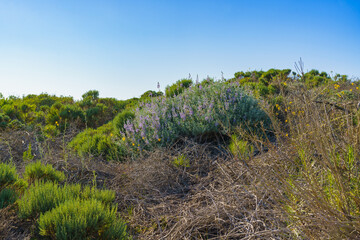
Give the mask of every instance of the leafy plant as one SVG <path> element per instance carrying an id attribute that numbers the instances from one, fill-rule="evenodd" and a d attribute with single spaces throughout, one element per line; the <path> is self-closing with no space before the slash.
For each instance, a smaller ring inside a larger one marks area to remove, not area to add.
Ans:
<path id="1" fill-rule="evenodd" d="M 55 170 L 52 166 L 53 165 L 47 164 L 45 165 L 40 162 L 42 161 L 36 161 L 36 162 L 28 164 L 25 168 L 24 179 L 28 181 L 29 183 L 33 183 L 38 180 L 45 181 L 47 181 L 60 182 L 65 180 L 65 175 L 63 172 Z"/>
<path id="2" fill-rule="evenodd" d="M 54 239 L 128 239 L 125 223 L 117 219 L 116 214 L 116 208 L 110 208 L 106 207 L 99 201 L 91 199 L 93 200 L 69 200 L 64 203 L 40 216 L 38 221 L 40 233 L 40 235 L 50 237 Z"/>
<path id="3" fill-rule="evenodd" d="M 134 120 L 124 125 L 125 130 L 123 139 L 127 144 L 128 147 L 136 151 L 144 149 L 150 149 L 156 145 L 161 145 L 170 144 L 178 138 L 186 136 L 195 138 L 210 134 L 225 134 L 232 131 L 235 127 L 241 125 L 244 130 L 251 130 L 260 134 L 259 128 L 262 124 L 265 129 L 270 129 L 272 123 L 265 112 L 260 109 L 256 100 L 250 96 L 245 94 L 242 88 L 235 84 L 229 84 L 217 82 L 204 87 L 200 86 L 191 88 L 182 94 L 172 98 L 158 98 L 149 103 L 140 104 L 140 108 L 136 111 Z"/>

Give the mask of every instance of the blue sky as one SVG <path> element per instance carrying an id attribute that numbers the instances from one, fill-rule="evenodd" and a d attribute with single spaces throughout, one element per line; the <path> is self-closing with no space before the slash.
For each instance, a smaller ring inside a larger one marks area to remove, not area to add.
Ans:
<path id="1" fill-rule="evenodd" d="M 100 97 L 114 97 L 120 99 L 126 99 L 139 96 L 147 90 L 156 90 L 157 82 L 161 83 L 161 89 L 179 79 L 187 77 L 189 73 L 195 78 L 198 73 L 200 80 L 208 76 L 220 79 L 222 70 L 225 78 L 232 77 L 235 72 L 249 70 L 266 70 L 270 68 L 294 68 L 294 62 L 303 59 L 306 70 L 316 69 L 324 71 L 349 75 L 351 77 L 360 77 L 360 1 L 356 0 L 299 1 L 295 0 L 176 0 L 102 0 L 95 1 L 69 0 L 0 0 L 0 92 L 6 96 L 13 95 L 19 96 L 44 92 L 58 95 L 73 96 L 78 100 L 85 91 L 92 89 L 100 90 Z"/>

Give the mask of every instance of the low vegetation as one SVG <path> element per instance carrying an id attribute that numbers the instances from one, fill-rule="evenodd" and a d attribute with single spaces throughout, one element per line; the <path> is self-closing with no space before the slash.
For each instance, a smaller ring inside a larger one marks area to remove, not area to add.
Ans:
<path id="1" fill-rule="evenodd" d="M 300 62 L 295 73 L 288 69 L 280 70 L 237 72 L 232 79 L 194 81 L 189 77 L 166 87 L 165 93 L 149 90 L 137 98 L 121 101 L 110 98 L 100 98 L 97 90 L 87 91 L 78 102 L 71 97 L 60 97 L 43 94 L 4 98 L 0 93 L 0 236 L 6 239 L 262 239 L 356 239 L 360 237 L 360 180 L 359 175 L 360 113 L 356 106 L 360 100 L 360 80 L 337 74 L 333 76 L 316 70 L 304 72 Z"/>

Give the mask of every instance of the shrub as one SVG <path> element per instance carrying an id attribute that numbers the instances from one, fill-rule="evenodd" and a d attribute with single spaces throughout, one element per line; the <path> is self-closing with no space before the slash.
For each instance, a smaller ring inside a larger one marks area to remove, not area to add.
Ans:
<path id="1" fill-rule="evenodd" d="M 119 134 L 124 131 L 124 124 L 128 122 L 126 121 L 130 121 L 135 118 L 135 114 L 131 111 L 129 110 L 125 110 L 123 111 L 117 115 L 116 116 L 113 121 L 113 128 L 115 133 L 118 134 Z"/>
<path id="2" fill-rule="evenodd" d="M 248 143 L 248 142 L 241 139 L 237 136 L 232 134 L 231 139 L 229 146 L 230 151 L 234 156 L 247 159 L 248 158 L 252 155 L 254 151 L 254 147 Z"/>
<path id="3" fill-rule="evenodd" d="M 2 163 L 0 163 L 0 190 L 6 187 L 15 183 L 18 179 L 18 174 L 17 174 L 15 166 L 13 165 Z"/>
<path id="4" fill-rule="evenodd" d="M 19 208 L 19 216 L 22 218 L 37 217 L 38 214 L 43 213 L 52 209 L 58 206 L 68 200 L 76 199 L 80 199 L 87 200 L 94 199 L 101 202 L 105 205 L 111 204 L 109 203 L 114 200 L 115 196 L 115 192 L 108 190 L 101 190 L 94 188 L 85 187 L 82 191 L 80 184 L 74 185 L 64 185 L 62 188 L 57 182 L 40 182 L 36 181 L 35 184 L 30 186 L 24 193 L 22 197 L 18 202 Z"/>
<path id="5" fill-rule="evenodd" d="M 16 194 L 15 190 L 7 188 L 6 188 L 0 191 L 0 209 L 4 208 L 11 204 L 15 202 L 17 198 L 17 194 Z"/>
<path id="6" fill-rule="evenodd" d="M 112 124 L 111 122 L 107 124 L 96 129 L 90 129 L 92 128 L 87 129 L 80 133 L 70 142 L 68 146 L 73 149 L 81 156 L 92 155 L 97 156 L 101 156 L 109 160 L 121 160 L 125 156 L 127 151 L 125 146 L 114 141 L 113 138 L 115 137 L 112 132 L 113 130 Z"/>
<path id="7" fill-rule="evenodd" d="M 161 98 L 155 99 L 150 103 L 145 103 L 137 110 L 136 115 L 133 121 L 124 125 L 125 130 L 124 135 L 128 147 L 138 150 L 145 148 L 150 148 L 156 145 L 170 144 L 179 137 L 197 137 L 213 133 L 216 134 L 226 134 L 237 126 L 241 125 L 246 130 L 251 130 L 260 134 L 260 123 L 266 129 L 270 129 L 271 121 L 265 112 L 260 109 L 256 100 L 250 96 L 246 95 L 238 85 L 234 84 L 227 84 L 218 82 L 205 87 L 200 86 L 192 88 L 180 95 L 174 98 Z"/>
<path id="8" fill-rule="evenodd" d="M 186 157 L 186 156 L 182 154 L 180 155 L 173 160 L 172 162 L 175 167 L 190 167 L 190 162 L 189 158 Z"/>
<path id="9" fill-rule="evenodd" d="M 173 97 L 173 96 L 181 94 L 186 89 L 190 87 L 193 83 L 191 79 L 183 79 L 179 80 L 175 83 L 170 86 L 167 86 L 165 90 L 166 97 Z"/>
<path id="10" fill-rule="evenodd" d="M 57 183 L 51 182 L 41 183 L 43 182 L 35 182 L 35 184 L 30 186 L 24 193 L 22 197 L 18 201 L 19 210 L 19 214 L 20 218 L 25 218 L 36 217 L 41 213 L 48 211 L 69 199 L 74 199 L 80 195 L 81 185 L 65 185 L 64 187 L 60 187 Z"/>
<path id="11" fill-rule="evenodd" d="M 40 235 L 50 237 L 54 239 L 128 239 L 128 236 L 126 232 L 126 224 L 116 218 L 116 208 L 112 208 L 110 209 L 106 207 L 100 202 L 96 200 L 87 200 L 83 201 L 75 200 L 69 200 L 48 212 L 40 216 L 38 221 L 40 233 Z"/>
<path id="12" fill-rule="evenodd" d="M 38 162 L 31 163 L 26 166 L 25 170 L 24 177 L 28 182 L 32 183 L 36 181 L 37 180 L 47 181 L 60 182 L 65 180 L 65 175 L 63 172 L 55 170 L 50 164 L 45 165 L 40 162 L 41 161 L 36 161 Z"/>

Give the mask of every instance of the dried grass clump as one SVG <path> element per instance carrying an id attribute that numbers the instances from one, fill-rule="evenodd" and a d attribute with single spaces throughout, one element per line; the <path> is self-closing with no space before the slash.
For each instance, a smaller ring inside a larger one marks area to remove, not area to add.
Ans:
<path id="1" fill-rule="evenodd" d="M 288 228 L 299 238 L 322 239 L 356 239 L 360 237 L 360 192 L 359 188 L 360 184 L 359 176 L 360 168 L 359 162 L 360 150 L 360 115 L 355 109 L 358 98 L 351 101 L 340 99 L 336 101 L 324 96 L 329 86 L 311 91 L 304 91 L 299 88 L 292 88 L 284 98 L 286 113 L 282 122 L 276 120 L 272 114 L 277 137 L 276 144 L 266 143 L 268 152 L 258 156 L 257 161 L 260 166 L 258 175 L 274 194 L 275 198 L 285 212 L 288 219 Z"/>
<path id="2" fill-rule="evenodd" d="M 202 144 L 186 141 L 184 145 L 156 151 L 134 162 L 124 164 L 119 167 L 120 174 L 112 182 L 113 189 L 117 186 L 118 201 L 122 209 L 127 209 L 121 213 L 130 223 L 130 231 L 139 239 L 255 239 L 278 239 L 288 236 L 289 234 L 280 211 L 275 208 L 275 203 L 268 191 L 260 185 L 258 178 L 250 173 L 248 169 L 239 161 L 233 158 L 225 152 L 210 144 Z M 186 156 L 189 160 L 189 166 L 179 167 L 173 164 L 173 159 L 181 154 Z"/>

